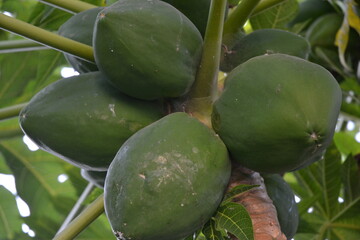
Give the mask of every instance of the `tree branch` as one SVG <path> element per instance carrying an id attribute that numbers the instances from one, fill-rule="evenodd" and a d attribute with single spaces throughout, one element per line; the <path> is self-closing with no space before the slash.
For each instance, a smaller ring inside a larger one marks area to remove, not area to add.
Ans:
<path id="1" fill-rule="evenodd" d="M 11 118 L 16 117 L 18 116 L 22 108 L 23 108 L 29 103 L 23 103 L 21 104 L 15 105 L 8 107 L 0 109 L 0 120 L 3 120 Z"/>

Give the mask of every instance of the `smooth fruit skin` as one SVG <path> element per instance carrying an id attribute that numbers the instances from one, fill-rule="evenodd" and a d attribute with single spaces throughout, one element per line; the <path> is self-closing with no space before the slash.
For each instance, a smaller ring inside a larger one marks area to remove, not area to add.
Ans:
<path id="1" fill-rule="evenodd" d="M 329 13 L 320 17 L 312 23 L 306 32 L 306 37 L 311 45 L 312 48 L 319 47 L 335 47 L 335 42 L 336 34 L 340 27 L 343 21 L 343 15 L 336 13 Z"/>
<path id="2" fill-rule="evenodd" d="M 224 91 L 214 104 L 212 116 L 213 129 L 218 133 L 228 148 L 232 157 L 246 167 L 255 171 L 269 173 L 281 173 L 293 170 L 317 159 L 332 140 L 342 100 L 342 95 L 339 85 L 331 74 L 324 68 L 318 65 L 299 58 L 283 54 L 272 54 L 254 57 L 233 70 L 226 79 Z"/>
<path id="3" fill-rule="evenodd" d="M 132 136 L 120 149 L 109 168 L 105 183 L 105 210 L 114 232 L 119 239 L 146 240 L 171 240 L 180 239 L 194 233 L 198 229 L 212 216 L 221 201 L 229 180 L 231 168 L 226 147 L 217 135 L 210 129 L 196 119 L 189 116 L 185 113 L 180 112 L 171 114 L 144 128 Z"/>
<path id="4" fill-rule="evenodd" d="M 42 149 L 60 157 L 76 166 L 89 170 L 105 171 L 120 147 L 129 137 L 140 129 L 159 119 L 164 115 L 163 104 L 159 102 L 143 101 L 131 98 L 120 93 L 107 82 L 102 74 L 98 72 L 89 73 L 59 80 L 46 87 L 33 97 L 27 106 L 21 111 L 19 120 L 22 130 Z"/>
<path id="5" fill-rule="evenodd" d="M 236 67 L 242 63 L 253 57 L 268 54 L 281 53 L 296 56 L 302 58 L 307 59 L 310 52 L 310 45 L 306 39 L 299 35 L 284 30 L 276 29 L 260 29 L 253 32 L 241 38 L 232 49 L 228 49 L 223 51 L 223 55 L 220 66 L 221 70 L 225 72 L 229 72 Z"/>
<path id="6" fill-rule="evenodd" d="M 264 181 L 268 195 L 272 201 L 277 211 L 277 215 L 280 226 L 282 231 L 288 239 L 292 239 L 296 232 L 298 227 L 299 221 L 299 214 L 297 204 L 295 200 L 294 193 L 289 185 L 280 175 L 276 174 L 267 175 L 263 176 Z"/>
<path id="7" fill-rule="evenodd" d="M 97 7 L 99 8 L 95 8 L 83 11 L 73 16 L 62 25 L 59 29 L 58 34 L 76 41 L 92 46 L 93 35 L 93 31 L 96 18 L 99 12 L 104 9 L 101 7 Z M 80 73 L 92 72 L 93 71 L 98 71 L 96 64 L 92 63 L 69 54 L 64 54 L 65 58 L 74 69 Z"/>
<path id="8" fill-rule="evenodd" d="M 178 97 L 188 92 L 194 81 L 202 50 L 202 38 L 199 32 L 191 21 L 175 8 L 169 4 L 158 0 L 120 0 L 101 11 L 99 15 L 95 26 L 93 43 L 96 62 L 100 70 L 107 76 L 111 83 L 124 93 L 140 99 L 149 100 L 171 97 Z"/>
<path id="9" fill-rule="evenodd" d="M 90 183 L 92 183 L 96 186 L 100 188 L 104 188 L 105 179 L 106 177 L 107 171 L 93 171 L 89 170 L 81 169 L 81 176 Z"/>

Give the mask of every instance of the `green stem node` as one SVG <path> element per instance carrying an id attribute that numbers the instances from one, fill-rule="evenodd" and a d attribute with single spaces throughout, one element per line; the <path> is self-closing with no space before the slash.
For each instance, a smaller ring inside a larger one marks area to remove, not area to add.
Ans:
<path id="1" fill-rule="evenodd" d="M 75 14 L 73 13 L 78 13 L 89 9 L 98 7 L 98 6 L 90 4 L 89 3 L 77 0 L 40 0 L 40 2 L 54 7 L 59 8 L 63 10 Z"/>
<path id="2" fill-rule="evenodd" d="M 62 231 L 53 238 L 53 240 L 72 240 L 91 223 L 99 217 L 104 211 L 104 195 L 102 194 L 93 202 L 81 213 Z"/>
<path id="3" fill-rule="evenodd" d="M 60 51 L 65 52 L 71 54 L 88 61 L 94 62 L 93 48 L 90 46 L 81 43 L 58 35 L 17 19 L 7 16 L 4 14 L 0 14 L 0 28 L 5 30 L 27 38 Z"/>
<path id="4" fill-rule="evenodd" d="M 24 104 L 20 104 L 4 108 L 0 109 L 0 120 L 3 120 L 11 118 L 16 117 L 18 116 L 22 108 L 23 108 L 28 104 L 26 103 L 22 103 Z"/>
<path id="5" fill-rule="evenodd" d="M 186 108 L 187 112 L 188 112 L 196 117 L 210 127 L 209 120 L 209 115 L 211 112 L 212 103 L 217 94 L 217 83 L 221 49 L 223 27 L 227 1 L 225 0 L 212 0 L 211 3 L 208 21 L 204 41 L 202 56 L 197 73 L 195 82 L 190 93 L 190 98 L 187 103 Z"/>

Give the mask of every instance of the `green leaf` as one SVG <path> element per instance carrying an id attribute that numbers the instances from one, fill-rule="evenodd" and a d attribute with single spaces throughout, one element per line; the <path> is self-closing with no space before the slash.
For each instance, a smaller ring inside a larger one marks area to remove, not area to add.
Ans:
<path id="1" fill-rule="evenodd" d="M 354 154 L 353 155 L 360 153 L 360 144 L 355 140 L 355 136 L 356 132 L 352 132 L 346 131 L 348 132 L 339 132 L 335 133 L 334 140 L 335 143 L 337 147 L 342 154 L 346 156 L 350 154 Z"/>
<path id="2" fill-rule="evenodd" d="M 56 72 L 55 71 L 60 65 L 65 63 L 65 61 L 62 53 L 52 50 L 45 50 L 41 51 L 25 52 L 3 54 L 0 55 L 0 107 L 5 107 L 14 104 L 26 102 L 36 93 L 41 89 L 50 83 L 60 78 L 60 71 Z M 36 65 L 31 64 L 36 62 Z"/>
<path id="3" fill-rule="evenodd" d="M 29 206 L 31 214 L 26 220 L 26 223 L 36 232 L 38 239 L 51 239 L 55 233 L 75 202 L 77 197 L 75 190 L 69 181 L 62 183 L 58 182 L 57 177 L 64 172 L 64 166 L 70 165 L 69 164 L 43 151 L 30 152 L 22 142 L 22 139 L 15 139 L 7 141 L 0 142 L 0 150 L 15 177 L 17 191 L 19 195 Z"/>
<path id="4" fill-rule="evenodd" d="M 344 198 L 345 202 L 352 202 L 356 200 L 356 199 L 360 197 L 360 173 L 359 168 L 355 159 L 350 155 L 347 158 L 343 164 L 341 177 L 342 175 L 342 180 L 344 187 Z"/>
<path id="5" fill-rule="evenodd" d="M 234 235 L 240 240 L 250 240 L 254 239 L 253 229 L 251 219 L 246 209 L 242 205 L 235 203 L 231 202 L 219 207 L 217 212 L 214 218 L 216 225 L 216 229 L 223 229 L 229 232 Z"/>
<path id="6" fill-rule="evenodd" d="M 206 237 L 207 240 L 225 240 L 221 232 L 216 229 L 215 222 L 212 220 L 210 220 L 204 227 L 202 232 L 203 232 Z"/>
<path id="7" fill-rule="evenodd" d="M 12 240 L 19 239 L 19 235 L 22 234 L 21 239 L 29 239 L 22 232 L 21 226 L 23 222 L 20 215 L 16 205 L 15 196 L 2 186 L 0 184 L 0 194 L 1 198 L 0 205 L 0 239 Z"/>
<path id="8" fill-rule="evenodd" d="M 256 29 L 271 28 L 286 29 L 287 23 L 291 21 L 295 17 L 297 13 L 299 8 L 299 3 L 295 0 L 287 0 L 279 4 L 275 5 L 267 10 L 255 15 L 250 18 L 250 22 L 253 29 L 256 30 Z"/>
<path id="9" fill-rule="evenodd" d="M 234 187 L 229 191 L 225 194 L 223 202 L 221 204 L 223 205 L 229 202 L 234 198 L 241 194 L 250 190 L 256 187 L 259 187 L 259 185 L 252 185 L 242 184 Z"/>
<path id="10" fill-rule="evenodd" d="M 341 178 L 338 176 L 341 176 L 341 156 L 339 152 L 333 144 L 327 150 L 323 160 L 318 163 L 321 167 L 323 192 L 324 196 L 324 203 L 328 218 L 330 218 L 335 215 L 338 211 L 339 207 L 338 197 L 340 192 L 341 182 Z"/>

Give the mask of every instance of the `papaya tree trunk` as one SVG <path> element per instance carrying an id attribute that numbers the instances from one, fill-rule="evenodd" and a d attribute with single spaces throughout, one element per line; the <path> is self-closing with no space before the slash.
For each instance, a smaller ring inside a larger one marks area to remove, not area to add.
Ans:
<path id="1" fill-rule="evenodd" d="M 286 240 L 286 236 L 282 233 L 280 227 L 277 217 L 277 213 L 276 209 L 268 195 L 262 178 L 259 173 L 250 170 L 240 166 L 239 164 L 233 162 L 232 174 L 230 180 L 229 189 L 241 184 L 255 185 L 259 185 L 259 187 L 254 188 L 244 193 L 233 199 L 234 202 L 241 204 L 245 207 L 249 214 L 251 218 L 253 226 L 254 236 L 254 240 Z M 232 238 L 233 240 L 237 240 L 237 238 Z"/>

